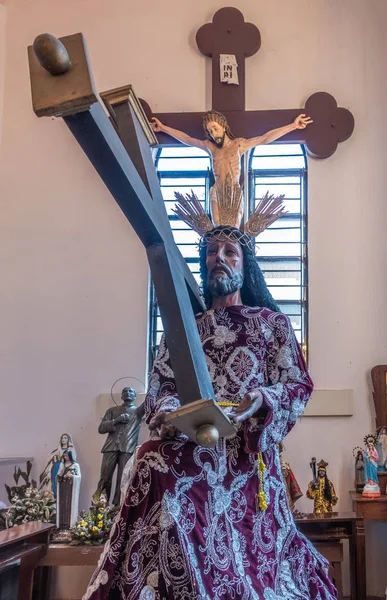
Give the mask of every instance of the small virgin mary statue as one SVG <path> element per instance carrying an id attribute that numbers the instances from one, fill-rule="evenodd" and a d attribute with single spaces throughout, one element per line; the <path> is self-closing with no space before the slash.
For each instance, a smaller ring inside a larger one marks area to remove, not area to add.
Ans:
<path id="1" fill-rule="evenodd" d="M 76 461 L 76 450 L 75 450 L 71 434 L 67 433 L 63 433 L 60 438 L 60 441 L 57 450 L 53 452 L 53 457 L 51 474 L 52 490 L 56 499 L 57 497 L 56 477 L 59 471 L 62 460 L 63 455 L 66 450 L 71 450 L 72 454 L 73 460 Z"/>
<path id="2" fill-rule="evenodd" d="M 365 484 L 362 493 L 363 496 L 369 498 L 376 498 L 380 497 L 381 493 L 378 481 L 378 477 L 377 475 L 379 456 L 376 447 L 376 439 L 374 435 L 370 434 L 364 438 L 365 445 L 366 445 L 364 453 L 364 476 Z"/>

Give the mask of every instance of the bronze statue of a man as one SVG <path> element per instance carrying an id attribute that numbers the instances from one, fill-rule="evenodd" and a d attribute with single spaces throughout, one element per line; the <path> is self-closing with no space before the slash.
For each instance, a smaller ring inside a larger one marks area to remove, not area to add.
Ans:
<path id="1" fill-rule="evenodd" d="M 226 177 L 230 173 L 232 185 L 239 184 L 241 169 L 241 157 L 249 150 L 256 146 L 270 143 L 297 129 L 305 129 L 313 120 L 304 114 L 300 114 L 291 124 L 272 130 L 263 135 L 248 139 L 242 138 L 235 138 L 230 129 L 226 119 L 221 113 L 212 110 L 205 113 L 203 119 L 204 131 L 207 139 L 201 140 L 192 137 L 185 133 L 165 125 L 156 118 L 152 118 L 152 127 L 155 132 L 164 132 L 186 145 L 200 148 L 206 151 L 211 157 L 215 183 L 210 192 L 210 200 L 212 219 L 215 225 L 220 225 L 217 195 L 226 182 Z M 240 214 L 238 226 L 242 217 L 242 208 Z"/>
<path id="2" fill-rule="evenodd" d="M 132 455 L 135 449 L 137 444 L 140 425 L 144 415 L 144 403 L 137 408 L 134 403 L 136 397 L 136 393 L 134 389 L 130 387 L 125 387 L 122 391 L 121 398 L 124 404 L 112 407 L 107 410 L 99 426 L 98 431 L 101 434 L 109 433 L 101 451 L 103 454 L 100 477 L 97 489 L 93 496 L 96 501 L 104 491 L 109 502 L 114 471 L 117 465 L 117 479 L 113 501 L 113 505 L 118 505 L 120 501 L 120 486 L 122 475 L 125 465 Z"/>

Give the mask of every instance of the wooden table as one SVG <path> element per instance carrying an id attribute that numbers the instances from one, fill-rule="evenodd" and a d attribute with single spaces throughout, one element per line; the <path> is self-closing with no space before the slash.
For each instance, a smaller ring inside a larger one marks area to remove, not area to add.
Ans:
<path id="1" fill-rule="evenodd" d="M 366 600 L 365 546 L 364 527 L 363 517 L 353 512 L 346 513 L 333 513 L 322 515 L 309 514 L 295 521 L 298 528 L 311 542 L 316 543 L 327 541 L 349 539 L 350 564 L 350 596 L 351 600 Z"/>
<path id="2" fill-rule="evenodd" d="M 104 547 L 104 544 L 96 546 L 87 545 L 81 546 L 73 546 L 65 544 L 57 544 L 53 543 L 49 545 L 47 553 L 39 562 L 39 567 L 75 566 L 97 566 L 98 561 Z"/>
<path id="3" fill-rule="evenodd" d="M 87 566 L 91 566 L 96 567 L 105 544 L 95 546 L 87 545 L 73 546 L 65 544 L 59 544 L 51 543 L 45 555 L 40 561 L 35 576 L 35 589 L 34 600 L 49 600 L 52 575 L 52 567 L 67 566 L 76 566 L 80 567 Z"/>
<path id="4" fill-rule="evenodd" d="M 18 600 L 30 600 L 32 596 L 34 574 L 34 570 L 40 560 L 46 553 L 48 546 L 50 533 L 55 527 L 55 525 L 31 522 L 23 525 L 19 525 L 7 530 L 0 531 L 0 598 L 9 598 L 16 599 L 16 593 Z"/>
<path id="5" fill-rule="evenodd" d="M 362 518 L 364 522 L 374 521 L 387 522 L 387 495 L 385 494 L 378 498 L 374 499 L 365 498 L 361 494 L 351 491 L 350 494 L 353 504 L 354 509 Z"/>

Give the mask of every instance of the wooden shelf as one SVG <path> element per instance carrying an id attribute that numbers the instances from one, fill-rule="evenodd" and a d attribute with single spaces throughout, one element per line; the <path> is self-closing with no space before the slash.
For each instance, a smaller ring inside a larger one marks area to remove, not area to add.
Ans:
<path id="1" fill-rule="evenodd" d="M 41 559 L 45 556 L 48 547 L 50 532 L 56 528 L 51 524 L 31 522 L 23 525 L 17 525 L 10 529 L 0 532 L 0 566 L 7 579 L 7 590 L 11 584 L 11 595 L 8 595 L 6 589 L 1 597 L 12 598 L 18 598 L 18 600 L 32 600 L 34 576 L 34 571 Z M 0 587 L 4 581 L 4 578 L 0 575 Z M 15 563 L 21 566 L 17 569 L 12 568 Z M 15 588 L 19 590 L 14 593 Z"/>
<path id="2" fill-rule="evenodd" d="M 41 543 L 41 538 L 48 541 L 48 535 L 55 529 L 55 525 L 48 523 L 29 522 L 25 524 L 15 526 L 9 529 L 4 530 L 0 532 L 0 550 L 15 543 L 26 542 L 30 539 L 38 540 L 37 543 Z"/>
<path id="3" fill-rule="evenodd" d="M 353 504 L 353 506 L 357 513 L 363 517 L 365 521 L 376 521 L 387 522 L 387 495 L 382 495 L 378 498 L 372 499 L 363 497 L 362 494 L 351 491 L 350 494 Z"/>
<path id="4" fill-rule="evenodd" d="M 386 503 L 387 505 L 387 495 L 383 493 L 380 497 L 376 498 L 369 498 L 362 496 L 362 494 L 354 491 L 350 491 L 350 495 L 353 501 L 359 502 L 370 503 Z"/>
<path id="5" fill-rule="evenodd" d="M 35 457 L 0 457 L 0 466 L 12 465 L 16 465 L 20 464 L 25 463 L 28 461 L 33 461 Z"/>

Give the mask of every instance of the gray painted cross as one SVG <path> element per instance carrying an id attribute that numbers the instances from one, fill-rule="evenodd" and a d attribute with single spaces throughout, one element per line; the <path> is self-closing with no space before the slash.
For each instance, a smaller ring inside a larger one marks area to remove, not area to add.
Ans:
<path id="1" fill-rule="evenodd" d="M 198 411 L 199 416 L 192 430 L 192 418 L 179 423 L 179 429 L 195 438 L 195 429 L 203 425 L 214 425 L 225 434 L 233 432 L 233 427 L 214 400 L 214 393 L 192 308 L 197 312 L 204 309 L 196 282 L 174 241 L 148 143 L 157 143 L 140 104 L 130 85 L 101 95 L 111 115 L 110 121 L 96 97 L 82 33 L 57 39 L 46 34 L 38 37 L 33 47 L 28 47 L 33 104 L 37 116 L 61 116 L 108 188 L 145 246 L 160 310 L 181 405 L 189 405 L 192 414 L 192 402 L 203 401 L 204 412 Z M 64 69 L 58 77 L 51 67 L 57 62 L 64 62 Z"/>

